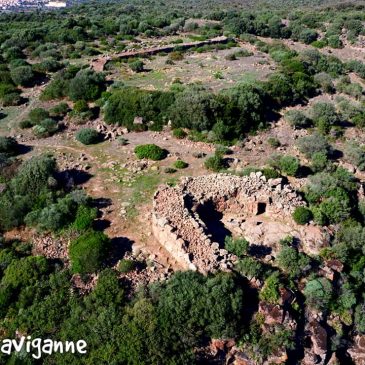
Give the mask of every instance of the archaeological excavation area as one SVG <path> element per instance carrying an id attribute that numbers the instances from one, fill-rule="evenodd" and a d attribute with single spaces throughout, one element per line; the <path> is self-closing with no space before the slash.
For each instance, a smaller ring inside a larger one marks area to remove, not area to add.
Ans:
<path id="1" fill-rule="evenodd" d="M 296 207 L 307 205 L 300 195 L 287 183 L 281 178 L 267 180 L 262 173 L 258 172 L 242 177 L 225 174 L 215 174 L 196 177 L 184 177 L 178 185 L 173 187 L 163 186 L 155 193 L 153 204 L 152 227 L 154 236 L 185 269 L 197 270 L 204 273 L 230 269 L 235 258 L 224 249 L 224 241 L 226 236 L 243 237 L 248 241 L 253 252 L 260 254 L 274 255 L 279 247 L 279 241 L 290 235 L 295 238 L 303 251 L 307 253 L 316 253 L 323 244 L 325 235 L 322 229 L 310 223 L 305 226 L 300 226 L 293 221 L 292 214 Z"/>

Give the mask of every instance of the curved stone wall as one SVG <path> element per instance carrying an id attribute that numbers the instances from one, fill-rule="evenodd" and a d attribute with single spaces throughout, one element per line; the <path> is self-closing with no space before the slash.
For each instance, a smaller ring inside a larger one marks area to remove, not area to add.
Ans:
<path id="1" fill-rule="evenodd" d="M 232 266 L 231 257 L 223 247 L 223 242 L 218 240 L 219 234 L 223 235 L 225 230 L 235 236 L 244 236 L 251 244 L 262 245 L 273 251 L 280 239 L 290 234 L 296 237 L 304 244 L 311 246 L 317 246 L 322 238 L 322 233 L 319 227 L 311 226 L 311 228 L 298 226 L 292 219 L 292 214 L 296 207 L 306 204 L 290 185 L 284 184 L 282 179 L 266 179 L 261 173 L 257 172 L 245 177 L 223 174 L 217 174 L 195 177 L 186 177 L 175 187 L 163 186 L 155 193 L 153 205 L 152 224 L 153 233 L 157 239 L 173 256 L 186 269 L 198 270 L 204 273 L 218 270 L 227 270 Z"/>

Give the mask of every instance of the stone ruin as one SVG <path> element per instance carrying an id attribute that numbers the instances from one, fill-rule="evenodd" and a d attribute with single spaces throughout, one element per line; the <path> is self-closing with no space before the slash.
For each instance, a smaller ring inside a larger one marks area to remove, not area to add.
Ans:
<path id="1" fill-rule="evenodd" d="M 250 243 L 250 248 L 263 251 L 266 255 L 275 253 L 280 246 L 279 241 L 289 235 L 294 236 L 301 245 L 303 250 L 308 253 L 318 253 L 324 242 L 324 234 L 321 228 L 311 223 L 305 226 L 298 226 L 292 218 L 292 214 L 296 207 L 306 205 L 299 194 L 281 178 L 267 180 L 260 171 L 243 177 L 226 174 L 217 174 L 195 177 L 184 177 L 176 187 L 161 186 L 154 196 L 152 219 L 152 229 L 155 237 L 185 269 L 197 270 L 204 273 L 230 269 L 235 258 L 224 249 L 224 238 L 231 235 L 235 237 L 245 237 Z"/>

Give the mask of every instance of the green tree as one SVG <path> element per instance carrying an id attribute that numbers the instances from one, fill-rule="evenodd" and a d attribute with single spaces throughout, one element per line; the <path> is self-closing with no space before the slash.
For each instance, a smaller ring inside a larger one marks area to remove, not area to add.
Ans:
<path id="1" fill-rule="evenodd" d="M 310 306 L 322 310 L 327 309 L 332 298 L 332 292 L 333 290 L 331 282 L 327 279 L 323 277 L 319 278 L 313 279 L 307 282 L 306 286 L 303 292 L 306 298 L 306 303 Z"/>

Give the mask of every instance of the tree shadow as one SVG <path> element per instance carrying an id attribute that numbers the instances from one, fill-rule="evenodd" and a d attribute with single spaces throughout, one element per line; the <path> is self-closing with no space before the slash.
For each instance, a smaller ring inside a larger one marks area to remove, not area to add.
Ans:
<path id="1" fill-rule="evenodd" d="M 111 224 L 110 220 L 104 219 L 98 219 L 93 222 L 93 227 L 95 231 L 99 231 L 103 232 L 103 231 L 111 226 Z"/>
<path id="2" fill-rule="evenodd" d="M 110 248 L 108 260 L 108 264 L 111 266 L 115 266 L 118 262 L 120 260 L 124 257 L 127 252 L 131 252 L 132 250 L 132 246 L 135 242 L 125 237 L 116 237 L 111 239 L 110 244 Z"/>
<path id="3" fill-rule="evenodd" d="M 262 258 L 272 253 L 272 248 L 267 246 L 261 245 L 251 244 L 249 247 L 249 254 L 257 258 Z"/>
<path id="4" fill-rule="evenodd" d="M 100 209 L 108 207 L 112 205 L 112 200 L 109 198 L 94 198 L 92 202 L 92 206 L 97 208 Z"/>
<path id="5" fill-rule="evenodd" d="M 16 151 L 16 154 L 19 155 L 23 155 L 28 153 L 34 149 L 32 148 L 34 147 L 21 144 L 18 144 Z"/>
<path id="6" fill-rule="evenodd" d="M 72 188 L 78 185 L 81 185 L 87 182 L 92 176 L 91 174 L 83 170 L 80 170 L 72 168 L 74 169 L 70 169 L 59 172 L 57 178 L 58 176 L 58 181 L 60 181 L 65 188 L 68 189 Z"/>

